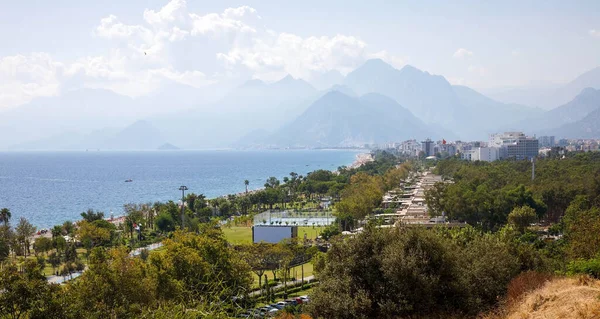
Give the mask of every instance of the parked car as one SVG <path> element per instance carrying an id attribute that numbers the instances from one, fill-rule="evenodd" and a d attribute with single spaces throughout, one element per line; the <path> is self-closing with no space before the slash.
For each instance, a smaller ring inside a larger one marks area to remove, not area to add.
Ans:
<path id="1" fill-rule="evenodd" d="M 299 303 L 294 299 L 289 299 L 284 301 L 289 305 L 291 305 L 295 306 Z"/>
<path id="2" fill-rule="evenodd" d="M 287 303 L 283 301 L 281 301 L 277 303 L 276 302 L 275 307 L 281 310 L 282 309 L 286 307 L 287 305 Z"/>
<path id="3" fill-rule="evenodd" d="M 301 299 L 303 303 L 308 303 L 310 302 L 310 298 L 306 295 L 298 297 Z"/>

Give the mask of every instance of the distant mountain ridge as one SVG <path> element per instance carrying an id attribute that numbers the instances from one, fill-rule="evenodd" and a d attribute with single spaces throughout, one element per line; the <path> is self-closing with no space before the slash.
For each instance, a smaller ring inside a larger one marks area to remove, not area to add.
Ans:
<path id="1" fill-rule="evenodd" d="M 493 100 L 467 87 L 453 86 L 442 76 L 430 74 L 408 65 L 399 70 L 379 59 L 374 59 L 367 62 L 347 75 L 344 83 L 360 95 L 372 92 L 379 93 L 390 97 L 409 110 L 417 117 L 425 122 L 453 132 L 463 139 L 483 139 L 489 133 L 494 131 L 504 123 L 518 121 L 542 111 L 519 105 L 508 105 Z M 494 118 L 493 122 L 484 120 Z"/>
<path id="2" fill-rule="evenodd" d="M 590 88 L 586 88 L 570 102 L 564 105 L 545 113 L 543 118 L 537 119 L 538 123 L 547 124 L 539 129 L 539 134 L 548 135 L 553 135 L 568 138 L 600 138 L 600 90 Z"/>
<path id="3" fill-rule="evenodd" d="M 497 91 L 498 92 L 487 92 L 487 95 L 497 100 L 509 103 L 516 103 L 548 109 L 552 109 L 565 104 L 569 102 L 584 89 L 591 88 L 600 89 L 600 67 L 597 67 L 582 74 L 567 84 L 549 88 L 520 88 Z"/>
<path id="4" fill-rule="evenodd" d="M 433 132 L 421 121 L 392 99 L 379 94 L 371 93 L 358 98 L 348 96 L 338 91 L 332 91 L 327 93 L 315 102 L 300 116 L 296 120 L 277 131 L 266 140 L 266 144 L 283 147 L 324 146 L 336 147 L 341 146 L 359 146 L 365 144 L 412 138 L 418 138 L 433 137 Z"/>
<path id="5" fill-rule="evenodd" d="M 170 141 L 177 141 L 177 146 L 185 149 L 235 147 L 260 147 L 267 143 L 282 145 L 328 146 L 397 141 L 402 138 L 441 137 L 446 139 L 485 140 L 488 134 L 505 130 L 518 130 L 530 134 L 549 134 L 574 136 L 578 131 L 567 125 L 583 120 L 598 108 L 598 90 L 591 88 L 582 91 L 573 99 L 550 111 L 520 105 L 500 102 L 465 86 L 451 85 L 443 76 L 430 74 L 408 65 L 398 70 L 379 58 L 367 61 L 345 77 L 335 70 L 311 76 L 311 83 L 288 75 L 270 84 L 258 79 L 232 84 L 227 92 L 214 84 L 201 88 L 171 82 L 147 95 L 133 99 L 107 90 L 85 88 L 68 92 L 56 97 L 38 98 L 22 106 L 0 113 L 0 131 L 9 133 L 0 135 L 0 149 L 30 149 L 119 148 L 154 149 Z M 596 85 L 598 68 L 584 74 L 566 86 L 577 87 L 586 84 Z M 315 105 L 336 114 L 342 123 L 335 123 L 332 117 L 315 109 Z M 586 137 L 595 131 L 590 122 L 587 126 Z M 330 93 L 340 93 L 343 97 L 332 98 Z M 371 93 L 385 97 L 376 100 Z M 341 111 L 345 106 L 351 112 L 347 114 Z M 407 123 L 406 119 L 414 120 L 415 125 Z M 312 130 L 305 134 L 301 128 Z M 276 133 L 286 133 L 277 138 Z M 288 133 L 295 130 L 297 136 Z"/>

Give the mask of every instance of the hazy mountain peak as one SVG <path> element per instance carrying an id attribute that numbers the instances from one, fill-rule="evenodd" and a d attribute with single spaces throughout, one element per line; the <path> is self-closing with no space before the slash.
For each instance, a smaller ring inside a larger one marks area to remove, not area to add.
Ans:
<path id="1" fill-rule="evenodd" d="M 261 87 L 266 86 L 266 83 L 263 81 L 259 79 L 251 79 L 242 84 L 240 87 Z"/>
<path id="2" fill-rule="evenodd" d="M 586 87 L 588 88 L 584 88 L 577 97 L 588 95 L 594 95 L 596 94 L 598 90 L 592 87 Z"/>
<path id="3" fill-rule="evenodd" d="M 297 79 L 292 76 L 291 74 L 287 74 L 286 76 L 279 80 L 273 83 L 273 84 L 280 83 L 291 83 L 302 79 Z"/>
<path id="4" fill-rule="evenodd" d="M 370 59 L 368 60 L 353 72 L 353 73 L 362 69 L 374 70 L 379 71 L 383 71 L 396 70 L 393 66 L 387 63 L 381 59 L 380 58 L 376 58 L 374 59 Z"/>

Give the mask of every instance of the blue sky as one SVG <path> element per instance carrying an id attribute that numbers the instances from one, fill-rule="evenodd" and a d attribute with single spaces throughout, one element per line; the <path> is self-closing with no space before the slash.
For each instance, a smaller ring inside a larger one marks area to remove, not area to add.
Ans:
<path id="1" fill-rule="evenodd" d="M 0 2 L 0 11 L 0 109 L 15 106 L 36 97 L 57 95 L 75 83 L 86 86 L 107 88 L 131 96 L 143 95 L 160 86 L 165 79 L 199 87 L 254 77 L 272 81 L 288 73 L 309 80 L 330 69 L 347 72 L 369 58 L 380 57 L 399 68 L 406 64 L 446 77 L 450 82 L 480 88 L 527 86 L 568 82 L 581 73 L 600 65 L 600 1 L 257 1 L 124 1 L 25 0 Z M 148 50 L 149 56 L 140 56 Z"/>

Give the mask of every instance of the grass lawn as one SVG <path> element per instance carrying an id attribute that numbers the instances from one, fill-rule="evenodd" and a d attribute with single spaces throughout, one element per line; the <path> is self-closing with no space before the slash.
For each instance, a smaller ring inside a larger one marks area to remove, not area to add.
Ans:
<path id="1" fill-rule="evenodd" d="M 221 227 L 227 241 L 234 244 L 245 244 L 252 243 L 252 231 L 251 227 L 239 227 L 234 226 L 230 227 Z M 305 232 L 308 239 L 313 239 L 321 233 L 324 228 L 323 226 L 316 227 L 308 226 L 298 226 L 298 238 L 303 240 Z"/>

